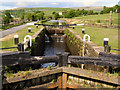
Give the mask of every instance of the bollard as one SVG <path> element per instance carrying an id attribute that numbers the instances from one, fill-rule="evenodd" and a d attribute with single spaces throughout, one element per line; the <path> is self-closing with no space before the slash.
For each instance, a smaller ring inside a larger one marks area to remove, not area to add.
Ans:
<path id="1" fill-rule="evenodd" d="M 108 45 L 109 38 L 104 38 L 104 44 L 103 42 L 104 46 L 105 48 L 105 45 Z"/>
<path id="2" fill-rule="evenodd" d="M 104 52 L 109 53 L 110 53 L 111 49 L 111 46 L 107 45 L 105 45 L 104 48 Z"/>
<path id="3" fill-rule="evenodd" d="M 38 25 L 36 25 L 36 28 L 38 28 Z"/>
<path id="4" fill-rule="evenodd" d="M 19 36 L 18 35 L 14 35 L 14 44 L 18 44 L 19 42 Z"/>
<path id="5" fill-rule="evenodd" d="M 31 28 L 28 28 L 28 32 L 31 32 Z"/>
<path id="6" fill-rule="evenodd" d="M 63 56 L 61 52 L 57 52 L 59 53 L 55 53 L 57 54 L 55 55 L 59 57 L 58 66 L 60 67 L 64 66 L 63 65 L 62 59 L 63 61 Z"/>
<path id="7" fill-rule="evenodd" d="M 22 43 L 18 44 L 18 51 L 24 51 L 24 44 L 20 44 Z"/>
<path id="8" fill-rule="evenodd" d="M 73 26 L 73 29 L 75 29 L 75 26 Z"/>
<path id="9" fill-rule="evenodd" d="M 68 60 L 68 56 L 71 54 L 68 52 L 64 52 L 63 57 L 63 59 L 62 63 L 63 61 L 63 66 L 67 66 Z"/>
<path id="10" fill-rule="evenodd" d="M 82 34 L 85 34 L 85 29 L 82 29 Z"/>
<path id="11" fill-rule="evenodd" d="M 107 48 L 107 53 L 110 53 L 111 48 L 112 47 L 108 45 Z"/>
<path id="12" fill-rule="evenodd" d="M 107 50 L 107 45 L 105 45 L 104 48 L 104 52 L 108 51 Z"/>

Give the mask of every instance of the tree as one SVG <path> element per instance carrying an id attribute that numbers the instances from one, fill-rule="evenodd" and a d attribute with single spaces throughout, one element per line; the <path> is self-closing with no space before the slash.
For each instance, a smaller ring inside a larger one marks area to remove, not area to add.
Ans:
<path id="1" fill-rule="evenodd" d="M 13 18 L 8 11 L 5 11 L 2 17 L 2 20 L 3 24 L 9 24 L 12 20 L 13 22 Z"/>
<path id="2" fill-rule="evenodd" d="M 86 15 L 88 11 L 83 9 L 82 12 L 83 15 Z"/>
<path id="3" fill-rule="evenodd" d="M 25 15 L 23 12 L 20 17 L 22 21 L 23 19 L 24 21 Z"/>
<path id="4" fill-rule="evenodd" d="M 2 19 L 2 24 L 9 24 L 10 22 L 8 18 L 6 18 L 3 14 Z"/>
<path id="5" fill-rule="evenodd" d="M 44 18 L 44 13 L 42 11 L 41 13 L 37 13 L 36 16 L 37 16 L 37 20 L 43 20 Z"/>
<path id="6" fill-rule="evenodd" d="M 59 14 L 57 13 L 56 14 L 55 12 L 54 17 L 56 21 L 59 17 Z"/>
<path id="7" fill-rule="evenodd" d="M 51 13 L 53 14 L 57 13 L 55 12 L 55 11 Z"/>
<path id="8" fill-rule="evenodd" d="M 119 10 L 120 6 L 118 5 L 116 5 L 113 7 L 116 12 L 117 9 L 117 13 L 120 13 L 120 8 Z"/>
<path id="9" fill-rule="evenodd" d="M 26 19 L 30 21 L 30 20 L 34 19 L 33 18 L 31 13 L 29 13 L 25 16 L 26 18 Z"/>
<path id="10" fill-rule="evenodd" d="M 103 9 L 106 9 L 106 6 L 104 6 Z"/>
<path id="11" fill-rule="evenodd" d="M 70 18 L 75 17 L 76 14 L 74 10 L 71 10 L 66 13 L 64 13 L 64 17 L 66 18 Z"/>
<path id="12" fill-rule="evenodd" d="M 78 9 L 77 8 L 75 15 L 76 17 L 82 14 L 82 11 Z"/>
<path id="13" fill-rule="evenodd" d="M 90 10 L 86 13 L 89 15 L 93 15 L 93 10 Z"/>
<path id="14" fill-rule="evenodd" d="M 119 5 L 116 5 L 112 8 L 117 9 L 120 7 Z"/>
<path id="15" fill-rule="evenodd" d="M 102 14 L 103 14 L 103 10 L 99 13 Z"/>
<path id="16" fill-rule="evenodd" d="M 13 19 L 9 12 L 7 11 L 5 11 L 5 15 L 9 20 Z"/>
<path id="17" fill-rule="evenodd" d="M 40 13 L 42 12 L 40 11 L 35 11 L 35 14 Z"/>
<path id="18" fill-rule="evenodd" d="M 118 7 L 117 12 L 118 13 L 120 13 L 120 7 Z"/>
<path id="19" fill-rule="evenodd" d="M 94 15 L 98 15 L 98 12 L 94 12 Z"/>

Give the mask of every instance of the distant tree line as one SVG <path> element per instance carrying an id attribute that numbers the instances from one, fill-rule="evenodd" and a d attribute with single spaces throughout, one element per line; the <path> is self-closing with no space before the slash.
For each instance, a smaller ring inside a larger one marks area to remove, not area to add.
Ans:
<path id="1" fill-rule="evenodd" d="M 41 20 L 45 19 L 44 14 L 45 16 L 44 12 L 40 11 L 37 11 L 33 13 L 28 13 L 25 15 L 24 15 L 20 18 L 23 19 L 22 17 L 24 16 L 24 19 L 28 19 L 26 20 L 32 21 Z"/>
<path id="2" fill-rule="evenodd" d="M 102 14 L 110 13 L 110 11 L 118 13 L 120 13 L 120 6 L 118 5 L 116 5 L 112 7 L 108 7 L 104 6 L 104 9 L 99 13 Z"/>
<path id="3" fill-rule="evenodd" d="M 77 17 L 82 15 L 86 16 L 87 15 L 92 15 L 103 14 L 110 13 L 110 11 L 118 13 L 120 13 L 120 6 L 118 5 L 116 5 L 112 7 L 108 7 L 104 6 L 103 10 L 99 12 L 95 12 L 92 10 L 84 10 L 86 9 L 78 10 L 80 9 L 74 10 L 64 11 L 63 13 L 63 17 L 68 18 Z"/>
<path id="4" fill-rule="evenodd" d="M 16 10 L 5 10 L 5 12 L 3 12 L 2 19 L 2 23 L 4 24 L 8 24 L 14 20 L 14 18 L 16 18 L 15 14 L 18 14 L 19 11 L 21 14 L 19 14 L 19 18 L 24 22 L 24 20 L 32 21 L 41 20 L 45 20 L 54 19 L 56 20 L 60 18 L 71 18 L 81 16 L 92 15 L 103 14 L 110 13 L 110 11 L 117 12 L 115 13 L 120 13 L 120 6 L 118 5 L 116 5 L 112 7 L 108 7 L 104 6 L 103 10 L 99 12 L 96 12 L 92 10 L 88 10 L 82 9 L 83 10 L 77 9 L 78 10 L 70 9 L 64 9 L 66 10 L 62 11 L 62 15 L 58 15 L 60 14 L 56 11 L 57 12 L 53 11 L 52 14 L 53 15 L 47 15 L 47 17 L 43 11 L 39 11 L 38 9 L 38 11 L 34 11 L 31 7 L 31 10 L 33 10 L 33 12 L 28 12 L 30 11 L 26 12 L 26 11 L 22 9 Z M 14 16 L 13 18 L 13 14 L 14 12 Z"/>
<path id="5" fill-rule="evenodd" d="M 63 17 L 68 18 L 77 17 L 82 15 L 86 16 L 87 15 L 97 15 L 98 13 L 99 12 L 94 12 L 93 10 L 89 10 L 81 9 L 83 10 L 76 9 L 78 10 L 74 10 L 64 11 L 63 13 Z"/>

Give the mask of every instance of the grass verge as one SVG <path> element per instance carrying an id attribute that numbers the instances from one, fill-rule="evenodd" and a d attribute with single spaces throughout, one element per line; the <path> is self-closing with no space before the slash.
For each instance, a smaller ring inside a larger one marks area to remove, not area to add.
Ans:
<path id="1" fill-rule="evenodd" d="M 24 41 L 24 37 L 27 35 L 33 36 L 31 35 L 34 35 L 39 29 L 40 31 L 40 27 L 38 28 L 35 27 L 37 26 L 30 26 L 26 27 L 24 29 L 20 30 L 13 34 L 13 35 L 4 37 L 5 39 L 2 41 L 1 42 L 2 46 L 1 44 L 0 48 L 15 47 L 18 46 L 14 44 L 14 35 L 18 35 L 19 35 L 19 43 L 22 43 Z M 7 51 L 17 51 L 17 49 L 6 49 L 8 50 L 4 50 Z M 29 33 L 28 31 L 28 27 L 31 27 L 31 31 L 33 32 Z"/>
<path id="2" fill-rule="evenodd" d="M 109 22 L 110 14 L 101 14 L 97 15 L 90 15 L 77 17 L 76 17 L 72 19 L 80 20 L 84 21 L 81 23 L 86 23 L 84 22 L 91 23 L 99 23 L 96 21 L 100 20 L 100 23 L 105 25 L 109 25 Z M 113 15 L 112 13 L 112 24 L 114 25 L 118 25 L 118 19 L 120 22 L 120 19 L 118 17 L 118 13 L 114 13 Z"/>
<path id="3" fill-rule="evenodd" d="M 73 30 L 83 38 L 84 34 L 82 34 L 82 28 L 86 29 L 85 30 L 85 34 L 86 34 L 90 35 L 91 41 L 99 46 L 103 46 L 104 37 L 105 38 L 109 38 L 109 46 L 110 44 L 113 49 L 118 49 L 118 29 L 103 28 L 90 27 L 80 26 L 76 26 L 75 30 Z M 117 51 L 113 51 L 113 50 L 110 52 L 117 53 L 119 52 Z"/>

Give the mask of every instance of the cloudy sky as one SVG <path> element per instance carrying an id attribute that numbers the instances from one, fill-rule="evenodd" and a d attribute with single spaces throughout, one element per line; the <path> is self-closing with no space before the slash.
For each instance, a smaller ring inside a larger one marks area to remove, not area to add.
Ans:
<path id="1" fill-rule="evenodd" d="M 108 6 L 110 7 L 115 5 L 118 4 L 118 3 L 120 0 L 3 0 L 1 1 L 0 2 L 0 10 L 9 9 L 15 8 L 26 7 L 59 7 L 64 8 L 75 7 L 79 7 L 94 6 Z"/>

